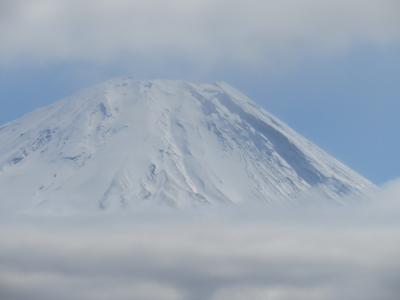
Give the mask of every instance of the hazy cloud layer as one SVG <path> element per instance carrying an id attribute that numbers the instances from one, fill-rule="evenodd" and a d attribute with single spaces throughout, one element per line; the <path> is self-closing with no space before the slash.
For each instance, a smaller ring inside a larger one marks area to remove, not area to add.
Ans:
<path id="1" fill-rule="evenodd" d="M 400 39 L 400 2 L 396 0 L 284 0 L 280 1 L 238 0 L 115 0 L 111 1 L 101 0 L 12 0 L 2 0 L 0 4 L 0 63 L 5 64 L 63 62 L 71 61 L 114 62 L 120 60 L 125 62 L 134 61 L 145 61 L 152 64 L 163 63 L 169 59 L 177 59 L 183 64 L 187 63 L 201 68 L 210 68 L 216 64 L 244 65 L 249 66 L 269 63 L 278 57 L 283 57 L 289 60 L 306 55 L 330 55 L 360 44 L 384 45 Z"/>
<path id="2" fill-rule="evenodd" d="M 0 298 L 10 300 L 41 299 L 77 300 L 112 299 L 116 300 L 143 299 L 234 300 L 238 299 L 269 300 L 332 300 L 341 299 L 364 300 L 397 300 L 400 293 L 400 241 L 399 226 L 400 206 L 397 202 L 400 191 L 400 183 L 393 183 L 375 197 L 371 205 L 351 206 L 336 208 L 291 209 L 287 210 L 270 209 L 254 213 L 251 209 L 238 212 L 197 214 L 175 214 L 145 215 L 125 214 L 104 216 L 36 217 L 2 218 L 0 230 Z"/>

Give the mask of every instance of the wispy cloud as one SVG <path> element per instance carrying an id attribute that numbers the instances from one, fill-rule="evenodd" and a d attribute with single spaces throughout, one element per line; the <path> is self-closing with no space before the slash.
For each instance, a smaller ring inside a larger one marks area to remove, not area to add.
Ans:
<path id="1" fill-rule="evenodd" d="M 377 194 L 370 204 L 332 208 L 277 210 L 270 208 L 256 214 L 250 210 L 233 213 L 184 214 L 136 215 L 126 214 L 106 216 L 35 217 L 3 218 L 0 234 L 0 299 L 66 299 L 70 300 L 113 299 L 117 300 L 134 299 L 209 299 L 213 300 L 260 299 L 282 300 L 299 299 L 333 300 L 338 299 L 371 300 L 396 300 L 400 292 L 398 285 L 400 270 L 400 243 L 399 226 L 400 206 L 396 200 L 400 194 L 400 183 L 393 183 Z"/>
<path id="2" fill-rule="evenodd" d="M 129 60 L 138 61 L 145 61 L 151 64 L 162 63 L 169 59 L 179 59 L 181 62 L 204 68 L 211 68 L 217 64 L 222 64 L 246 66 L 266 64 L 280 56 L 290 60 L 303 55 L 329 55 L 346 50 L 357 44 L 380 45 L 400 40 L 400 3 L 396 0 L 336 0 L 285 0 L 281 1 L 235 0 L 140 0 L 136 1 L 120 0 L 111 1 L 85 0 L 65 0 L 55 1 L 47 0 L 23 1 L 1 1 L 0 54 L 0 63 L 5 64 L 62 62 L 69 61 L 114 62 L 122 59 L 126 64 Z"/>

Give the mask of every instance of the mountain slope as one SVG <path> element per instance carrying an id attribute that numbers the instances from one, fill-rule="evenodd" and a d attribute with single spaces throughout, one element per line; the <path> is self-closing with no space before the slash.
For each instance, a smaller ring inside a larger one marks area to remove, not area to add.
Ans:
<path id="1" fill-rule="evenodd" d="M 197 84 L 181 81 L 135 81 L 128 78 L 119 78 L 94 86 L 45 108 L 38 110 L 0 128 L 0 185 L 1 195 L 0 207 L 6 209 L 24 210 L 38 207 L 42 208 L 87 210 L 133 208 L 143 205 L 151 204 L 181 207 L 215 204 L 238 203 L 249 201 L 261 202 L 286 201 L 314 187 L 333 199 L 339 199 L 342 195 L 362 193 L 366 189 L 371 188 L 372 184 L 293 131 L 287 126 L 257 106 L 248 98 L 224 83 L 208 84 Z"/>

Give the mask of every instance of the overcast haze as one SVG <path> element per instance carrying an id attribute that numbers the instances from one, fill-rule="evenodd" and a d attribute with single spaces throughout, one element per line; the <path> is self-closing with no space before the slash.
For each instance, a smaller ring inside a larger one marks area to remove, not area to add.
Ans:
<path id="1" fill-rule="evenodd" d="M 144 59 L 153 64 L 170 59 L 179 59 L 201 69 L 213 69 L 217 65 L 233 64 L 246 68 L 258 68 L 262 65 L 273 64 L 279 58 L 290 61 L 302 56 L 311 54 L 329 56 L 343 52 L 358 44 L 374 44 L 383 46 L 392 43 L 400 37 L 399 2 L 394 0 L 340 0 L 334 1 L 322 0 L 285 0 L 281 1 L 233 0 L 168 0 L 133 1 L 123 0 L 108 1 L 88 0 L 38 0 L 36 1 L 2 1 L 2 24 L 0 33 L 2 38 L 1 59 L 3 64 L 73 61 L 121 62 L 130 63 L 124 59 Z"/>

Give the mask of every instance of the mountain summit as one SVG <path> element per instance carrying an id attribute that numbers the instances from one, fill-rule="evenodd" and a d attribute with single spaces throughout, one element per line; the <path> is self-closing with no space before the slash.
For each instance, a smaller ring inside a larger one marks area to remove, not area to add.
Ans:
<path id="1" fill-rule="evenodd" d="M 29 114 L 0 128 L 0 188 L 1 194 L 0 209 L 25 210 L 37 207 L 60 209 L 92 210 L 130 208 L 151 204 L 175 207 L 190 207 L 203 205 L 240 203 L 252 201 L 264 203 L 291 200 L 301 193 L 315 188 L 333 200 L 349 194 L 359 194 L 374 185 L 330 156 L 258 106 L 248 98 L 225 83 L 201 84 L 182 81 L 137 81 L 127 78 L 119 78 L 102 83 L 81 91 L 72 96 Z"/>

